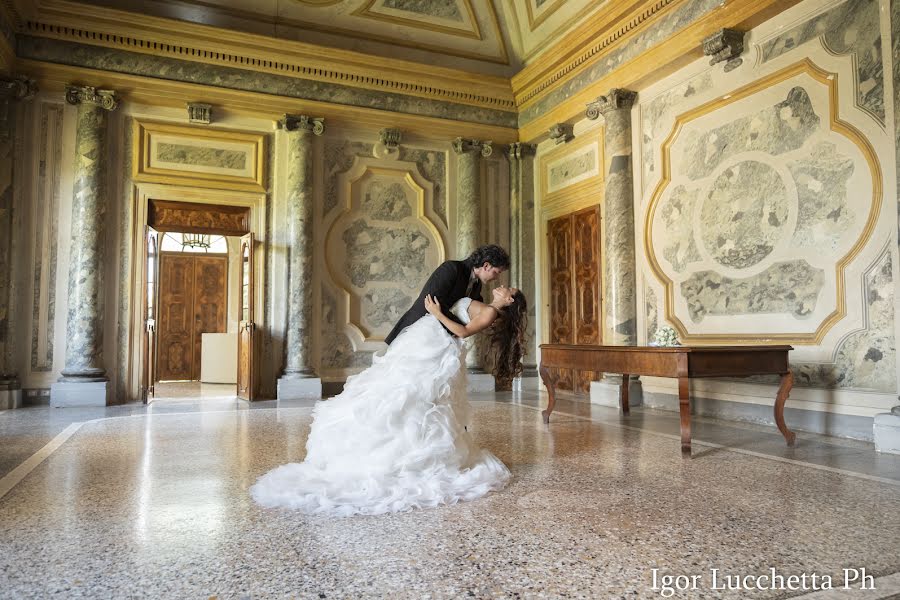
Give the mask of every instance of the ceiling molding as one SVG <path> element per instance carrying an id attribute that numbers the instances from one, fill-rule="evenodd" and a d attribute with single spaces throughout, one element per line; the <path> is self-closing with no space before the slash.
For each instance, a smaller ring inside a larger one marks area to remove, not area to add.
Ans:
<path id="1" fill-rule="evenodd" d="M 48 0 L 43 4 L 39 21 L 29 21 L 24 30 L 36 36 L 120 49 L 128 51 L 232 67 L 246 68 L 299 78 L 464 104 L 498 110 L 515 111 L 508 79 L 442 67 L 430 67 L 424 72 L 421 63 L 373 56 L 355 52 L 257 35 L 71 2 L 67 0 Z"/>
<path id="2" fill-rule="evenodd" d="M 16 72 L 26 73 L 35 80 L 42 92 L 58 93 L 62 101 L 66 84 L 81 83 L 114 90 L 123 101 L 152 106 L 170 107 L 183 110 L 186 103 L 202 101 L 215 105 L 218 113 L 248 116 L 276 121 L 288 113 L 312 114 L 325 118 L 331 127 L 379 129 L 388 126 L 395 127 L 422 137 L 450 140 L 460 137 L 486 137 L 500 144 L 516 142 L 518 138 L 517 129 L 417 115 L 253 92 L 118 73 L 29 60 L 17 59 Z"/>
<path id="3" fill-rule="evenodd" d="M 738 0 L 726 0 L 724 5 L 702 17 L 666 39 L 660 41 L 646 51 L 582 89 L 569 95 L 552 109 L 519 128 L 520 142 L 531 142 L 546 137 L 548 129 L 554 124 L 580 118 L 584 113 L 586 104 L 613 87 L 638 88 L 648 82 L 662 78 L 702 56 L 702 43 L 704 38 L 725 27 L 749 30 L 802 0 L 755 0 L 749 3 Z M 593 65 L 615 46 L 611 46 L 595 56 L 585 66 Z M 582 71 L 583 67 L 566 74 L 565 79 L 556 82 L 554 88 Z M 616 44 L 623 43 L 638 31 L 634 31 Z M 520 106 L 519 110 L 538 99 L 534 98 Z"/>
<path id="4" fill-rule="evenodd" d="M 614 48 L 624 43 L 637 33 L 650 25 L 668 10 L 685 0 L 632 0 L 607 3 L 594 18 L 583 23 L 558 43 L 540 55 L 541 59 L 527 66 L 511 79 L 517 107 L 521 108 L 536 100 L 582 70 L 596 63 Z"/>
<path id="5" fill-rule="evenodd" d="M 536 0 L 525 0 L 526 8 L 529 24 L 529 28 L 532 32 L 538 27 L 564 4 L 566 0 L 556 0 L 548 7 L 540 11 L 536 18 L 532 5 Z"/>

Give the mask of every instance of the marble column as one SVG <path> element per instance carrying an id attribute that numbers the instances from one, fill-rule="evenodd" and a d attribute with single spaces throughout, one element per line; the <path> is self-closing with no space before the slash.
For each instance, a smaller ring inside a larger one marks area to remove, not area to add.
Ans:
<path id="1" fill-rule="evenodd" d="M 897 211 L 900 216 L 900 0 L 890 0 L 891 40 L 891 45 L 893 57 L 893 71 L 892 76 L 893 82 L 894 112 L 895 158 L 895 180 L 898 184 Z M 877 414 L 874 418 L 874 440 L 877 451 L 882 452 L 900 454 L 900 402 L 890 412 Z M 896 311 L 895 318 L 896 324 L 895 329 L 896 335 L 900 338 L 900 311 Z M 900 283 L 895 283 L 895 290 L 900 290 Z M 900 364 L 897 370 L 900 377 Z"/>
<path id="2" fill-rule="evenodd" d="M 67 86 L 66 101 L 77 107 L 75 151 L 73 171 L 73 198 L 70 245 L 65 365 L 60 378 L 51 388 L 51 406 L 106 405 L 108 377 L 103 362 L 104 297 L 104 277 L 106 269 L 106 229 L 108 161 L 107 156 L 107 122 L 109 112 L 116 109 L 118 102 L 115 92 L 87 86 Z"/>
<path id="3" fill-rule="evenodd" d="M 322 385 L 311 364 L 312 333 L 313 321 L 312 315 L 313 239 L 313 208 L 314 196 L 313 165 L 314 157 L 313 138 L 324 133 L 324 120 L 303 115 L 285 115 L 279 122 L 279 128 L 284 131 L 284 142 L 287 161 L 286 187 L 284 193 L 289 222 L 287 241 L 289 248 L 288 283 L 288 301 L 285 368 L 277 383 L 277 396 L 279 400 L 290 400 L 322 397 Z"/>
<path id="4" fill-rule="evenodd" d="M 602 317 L 604 325 L 604 344 L 632 346 L 637 344 L 636 271 L 634 221 L 634 201 L 631 109 L 636 98 L 636 92 L 622 89 L 613 89 L 588 105 L 586 116 L 590 119 L 604 118 L 605 187 L 604 192 L 604 231 L 605 243 L 602 253 L 604 264 L 604 284 L 602 292 L 605 300 Z M 606 380 L 612 387 L 612 398 L 617 398 L 621 377 L 607 374 Z M 641 396 L 633 381 L 630 388 L 634 404 L 640 402 Z M 592 401 L 596 400 L 592 388 Z"/>
<path id="5" fill-rule="evenodd" d="M 459 259 L 465 258 L 482 243 L 481 195 L 482 187 L 482 171 L 481 158 L 490 156 L 493 151 L 492 142 L 460 138 L 456 138 L 451 144 L 457 156 L 458 169 L 457 180 L 457 215 L 456 254 Z M 466 364 L 469 371 L 469 390 L 480 391 L 494 391 L 493 377 L 483 372 L 481 357 L 485 346 L 481 336 L 468 340 Z"/>
<path id="6" fill-rule="evenodd" d="M 519 288 L 526 297 L 528 304 L 528 323 L 527 334 L 531 344 L 529 352 L 524 358 L 524 368 L 521 379 L 534 378 L 537 385 L 537 372 L 535 338 L 536 313 L 535 256 L 536 249 L 534 232 L 535 224 L 534 197 L 534 158 L 536 150 L 536 145 L 518 142 L 510 145 L 507 154 L 510 164 L 510 255 L 511 261 L 509 282 L 510 286 Z"/>
<path id="7" fill-rule="evenodd" d="M 605 161 L 604 220 L 605 248 L 603 249 L 605 277 L 603 293 L 606 300 L 604 313 L 605 343 L 609 345 L 636 345 L 636 296 L 634 218 L 634 197 L 632 171 L 632 145 L 631 108 L 636 96 L 635 92 L 619 89 L 614 89 L 588 106 L 587 118 L 597 119 L 602 114 L 605 120 L 604 135 Z"/>
<path id="8" fill-rule="evenodd" d="M 32 98 L 36 92 L 35 82 L 23 77 L 6 78 L 0 76 L 0 410 L 21 407 L 21 388 L 15 366 L 10 339 L 13 334 L 11 313 L 14 307 L 12 292 L 12 264 L 14 229 L 14 206 L 13 202 L 15 177 L 15 149 L 17 105 L 20 101 Z"/>

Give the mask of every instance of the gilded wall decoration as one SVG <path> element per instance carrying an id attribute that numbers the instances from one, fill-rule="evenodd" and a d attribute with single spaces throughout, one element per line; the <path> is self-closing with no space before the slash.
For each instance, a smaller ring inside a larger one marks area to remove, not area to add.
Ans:
<path id="1" fill-rule="evenodd" d="M 192 185 L 222 189 L 238 189 L 250 191 L 265 191 L 265 134 L 213 129 L 201 127 L 149 122 L 133 119 L 134 156 L 132 176 L 135 181 Z"/>
<path id="2" fill-rule="evenodd" d="M 814 345 L 847 313 L 844 270 L 866 244 L 875 226 L 882 201 L 881 167 L 869 141 L 855 128 L 838 118 L 837 76 L 805 60 L 677 116 L 669 136 L 662 143 L 660 155 L 663 176 L 654 189 L 646 210 L 645 252 L 653 271 L 665 289 L 662 318 L 673 324 L 683 341 L 763 342 L 775 339 Z M 852 211 L 848 205 L 851 196 L 859 203 Z"/>
<path id="3" fill-rule="evenodd" d="M 857 104 L 883 124 L 885 120 L 882 46 L 879 11 L 879 0 L 848 0 L 764 42 L 761 48 L 763 63 L 794 50 L 813 39 L 820 39 L 825 47 L 834 54 L 854 53 L 857 82 Z"/>

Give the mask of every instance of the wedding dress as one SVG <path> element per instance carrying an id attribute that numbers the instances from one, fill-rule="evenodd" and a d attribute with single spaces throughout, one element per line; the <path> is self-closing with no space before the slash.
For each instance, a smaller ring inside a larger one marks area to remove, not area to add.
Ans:
<path id="1" fill-rule="evenodd" d="M 252 497 L 262 506 L 295 508 L 305 513 L 344 516 L 355 514 L 379 514 L 472 500 L 504 487 L 511 475 L 505 465 L 491 453 L 477 446 L 469 430 L 471 410 L 466 393 L 465 349 L 462 340 L 450 335 L 433 315 L 428 314 L 404 330 L 383 353 L 374 355 L 372 367 L 348 379 L 341 395 L 316 404 L 304 462 L 283 465 L 263 475 L 250 490 Z M 472 299 L 462 298 L 451 307 L 451 312 L 464 323 L 469 322 L 468 309 Z"/>

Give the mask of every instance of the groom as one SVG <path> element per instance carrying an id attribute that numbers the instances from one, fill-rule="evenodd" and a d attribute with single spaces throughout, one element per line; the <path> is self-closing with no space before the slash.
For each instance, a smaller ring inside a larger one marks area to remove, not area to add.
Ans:
<path id="1" fill-rule="evenodd" d="M 439 301 L 442 311 L 455 321 L 460 322 L 457 318 L 448 312 L 455 302 L 464 297 L 469 297 L 476 300 L 482 301 L 482 284 L 495 280 L 500 274 L 510 267 L 510 259 L 508 253 L 498 245 L 486 245 L 478 248 L 464 261 L 445 261 L 430 276 L 417 299 L 409 310 L 404 314 L 385 340 L 389 345 L 406 327 L 411 325 L 426 314 L 424 302 L 426 296 L 431 295 Z"/>

